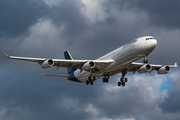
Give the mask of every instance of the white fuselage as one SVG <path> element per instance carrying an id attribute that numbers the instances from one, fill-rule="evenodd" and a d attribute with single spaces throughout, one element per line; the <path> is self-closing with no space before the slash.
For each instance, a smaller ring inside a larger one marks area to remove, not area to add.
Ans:
<path id="1" fill-rule="evenodd" d="M 98 60 L 114 60 L 114 62 L 112 63 L 107 67 L 94 73 L 93 72 L 93 76 L 97 79 L 103 76 L 111 76 L 117 74 L 117 73 L 121 73 L 124 68 L 126 67 L 131 63 L 139 59 L 140 59 L 146 55 L 150 54 L 154 49 L 156 47 L 157 43 L 156 39 L 155 39 L 151 36 L 144 36 L 146 37 L 142 37 L 130 42 L 131 43 L 126 44 L 111 52 L 97 59 Z M 90 72 L 86 71 L 82 71 L 82 73 L 79 69 L 75 71 L 74 74 L 77 79 L 82 82 L 86 82 L 87 81 L 89 76 L 90 76 Z"/>

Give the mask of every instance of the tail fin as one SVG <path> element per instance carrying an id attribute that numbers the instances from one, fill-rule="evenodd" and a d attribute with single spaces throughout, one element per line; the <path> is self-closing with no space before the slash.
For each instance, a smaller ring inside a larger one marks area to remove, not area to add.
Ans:
<path id="1" fill-rule="evenodd" d="M 73 59 L 69 51 L 65 51 L 64 54 L 65 59 L 69 60 L 73 60 Z M 72 69 L 74 68 L 71 69 L 67 68 L 68 74 L 68 75 L 73 76 L 74 75 L 74 71 L 78 69 Z"/>

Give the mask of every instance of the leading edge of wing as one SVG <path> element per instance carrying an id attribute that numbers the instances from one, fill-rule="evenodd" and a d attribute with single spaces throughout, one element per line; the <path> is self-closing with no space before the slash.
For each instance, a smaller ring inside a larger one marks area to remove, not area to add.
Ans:
<path id="1" fill-rule="evenodd" d="M 59 62 L 66 63 L 84 63 L 90 61 L 92 61 L 96 63 L 111 63 L 115 61 L 113 60 L 73 60 L 59 59 L 51 59 L 55 62 Z"/>
<path id="2" fill-rule="evenodd" d="M 73 60 L 59 59 L 51 59 L 55 62 L 70 63 L 84 63 L 90 61 L 92 61 L 98 63 L 111 63 L 115 61 L 110 59 L 111 60 Z M 3 52 L 3 55 L 7 58 L 19 60 L 22 60 L 36 62 L 43 61 L 49 58 L 37 58 L 25 57 L 11 56 L 8 55 Z"/>
<path id="3" fill-rule="evenodd" d="M 7 58 L 19 60 L 29 61 L 33 62 L 37 62 L 46 60 L 48 58 L 36 58 L 24 57 L 10 56 L 6 54 L 3 52 L 3 55 Z"/>
<path id="4" fill-rule="evenodd" d="M 37 58 L 25 57 L 11 56 L 8 55 L 4 53 L 2 54 L 7 58 L 19 60 L 29 61 L 34 62 L 44 61 L 49 58 Z M 58 59 L 51 59 L 55 62 L 69 63 L 84 63 L 88 61 L 89 60 L 72 60 Z"/>
<path id="5" fill-rule="evenodd" d="M 29 61 L 34 62 L 46 61 L 45 60 L 49 58 L 37 58 L 25 57 L 11 56 L 8 55 L 3 52 L 3 55 L 7 58 L 19 60 Z M 55 62 L 69 63 L 84 63 L 88 61 L 89 60 L 72 60 L 58 59 L 51 59 Z"/>

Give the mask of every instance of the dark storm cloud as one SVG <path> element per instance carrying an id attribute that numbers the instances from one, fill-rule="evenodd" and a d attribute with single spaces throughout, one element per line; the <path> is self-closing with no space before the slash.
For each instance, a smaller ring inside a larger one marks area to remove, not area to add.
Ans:
<path id="1" fill-rule="evenodd" d="M 164 4 L 160 4 L 160 1 L 122 1 L 118 0 L 110 1 L 96 1 L 90 0 L 88 4 L 99 5 L 98 7 L 94 8 L 96 12 L 94 12 L 80 1 L 63 0 L 59 1 L 51 1 L 47 2 L 37 1 L 1 1 L 0 7 L 1 11 L 0 17 L 1 21 L 0 25 L 1 39 L 0 50 L 15 55 L 23 55 L 31 57 L 57 57 L 63 58 L 63 51 L 69 49 L 75 59 L 94 59 L 138 37 L 145 35 L 154 35 L 158 40 L 158 46 L 149 58 L 151 62 L 157 61 L 160 65 L 166 61 L 171 63 L 175 61 L 180 62 L 173 54 L 180 50 L 178 46 L 179 41 L 178 32 L 174 32 L 173 28 L 177 30 L 178 27 L 174 27 L 178 18 L 176 13 L 172 14 L 171 18 L 167 19 L 162 22 L 161 19 L 165 18 L 175 11 L 174 8 L 164 11 L 167 5 L 169 5 L 170 1 L 163 1 Z M 170 119 L 179 120 L 179 91 L 178 84 L 173 83 L 174 88 L 167 92 L 166 99 L 163 92 L 159 92 L 159 88 L 167 78 L 153 74 L 135 75 L 128 74 L 129 81 L 125 87 L 118 88 L 117 83 L 121 76 L 117 75 L 110 78 L 109 84 L 102 84 L 101 79 L 97 80 L 93 86 L 87 86 L 82 83 L 76 83 L 60 78 L 37 76 L 41 73 L 58 74 L 67 75 L 66 69 L 60 68 L 57 71 L 55 67 L 47 69 L 42 69 L 37 64 L 19 61 L 15 61 L 7 59 L 1 54 L 0 75 L 0 118 L 11 120 L 37 120 L 41 119 L 45 120 L 54 119 L 52 120 L 67 119 L 115 119 L 150 120 L 152 119 L 157 120 L 162 119 L 166 120 Z M 164 28 L 171 28 L 171 30 L 160 31 Z M 12 38 L 10 39 L 5 39 L 3 35 Z M 172 6 L 177 1 L 171 1 Z M 171 101 L 175 101 L 172 104 L 167 104 Z M 5 40 L 11 40 L 11 42 L 4 42 Z M 16 43 L 20 38 L 21 42 Z M 88 8 L 91 12 L 88 14 Z M 167 23 L 169 19 L 172 22 Z M 16 35 L 15 39 L 11 37 Z M 173 42 L 169 42 L 170 38 Z M 157 4 L 154 9 L 154 4 Z M 162 49 L 166 46 L 167 49 Z"/>
<path id="2" fill-rule="evenodd" d="M 64 25 L 63 35 L 65 36 L 69 36 L 70 38 L 69 33 L 73 36 L 82 32 L 83 32 L 83 28 L 84 30 L 86 26 L 84 17 L 83 17 L 81 13 L 81 9 L 80 9 L 82 5 L 81 6 L 80 2 L 70 1 L 62 1 L 57 5 L 59 6 L 55 6 L 51 8 L 50 9 L 47 14 L 48 17 L 53 20 L 53 21 L 57 26 L 61 26 Z M 71 6 L 71 8 L 70 8 L 66 6 Z"/>
<path id="3" fill-rule="evenodd" d="M 178 44 L 180 44 L 179 37 L 179 32 L 180 26 L 179 22 L 180 18 L 178 14 L 180 11 L 180 7 L 179 9 L 180 2 L 177 0 L 167 1 L 169 0 L 161 1 L 157 1 L 153 0 L 149 1 L 140 0 L 134 1 L 128 0 L 126 1 L 107 1 L 106 7 L 107 6 L 114 6 L 120 11 L 130 11 L 137 15 L 145 14 L 146 19 L 139 19 L 142 17 L 137 17 L 136 21 L 140 21 L 135 23 L 134 22 L 135 26 L 131 28 L 133 28 L 138 29 L 131 32 L 127 32 L 134 36 L 152 35 L 157 39 L 158 43 L 156 48 L 149 57 L 150 61 L 156 63 L 161 60 L 161 64 L 168 64 L 172 61 L 178 61 L 179 63 L 180 58 L 179 56 L 175 56 L 172 54 L 179 54 L 179 49 Z M 130 27 L 129 25 L 123 27 L 123 28 Z M 134 31 L 138 32 L 134 34 Z"/>
<path id="4" fill-rule="evenodd" d="M 178 13 L 180 12 L 180 1 L 176 0 L 173 0 L 169 1 L 169 0 L 149 1 L 140 0 L 138 3 L 138 7 L 139 9 L 144 11 L 150 16 L 151 24 L 153 24 L 155 26 L 159 26 L 163 28 L 178 29 L 180 28 L 180 23 L 177 21 L 180 21 L 180 17 Z"/>
<path id="5" fill-rule="evenodd" d="M 1 0 L 0 3 L 0 35 L 12 36 L 15 37 L 27 32 L 28 28 L 38 21 L 39 18 L 43 17 L 43 16 L 47 10 L 48 10 L 46 5 L 41 1 L 32 0 L 30 1 L 24 0 L 26 1 L 18 0 L 14 1 L 10 0 Z"/>
<path id="6" fill-rule="evenodd" d="M 54 7 L 50 9 L 48 14 L 47 15 L 53 22 L 55 24 L 58 26 L 63 26 L 63 30 L 61 34 L 62 39 L 66 40 L 68 49 L 72 50 L 76 47 L 72 48 L 71 46 L 77 46 L 86 56 L 82 57 L 83 56 L 77 56 L 82 58 L 79 59 L 90 59 L 94 59 L 128 42 L 136 38 L 137 37 L 139 37 L 139 33 L 142 28 L 143 27 L 138 25 L 144 23 L 140 21 L 141 20 L 145 19 L 143 18 L 139 18 L 141 16 L 137 16 L 133 15 L 132 14 L 128 15 L 128 18 L 118 17 L 114 15 L 109 11 L 111 7 L 113 8 L 113 6 L 112 5 L 109 9 L 104 8 L 107 14 L 107 18 L 102 21 L 96 20 L 96 17 L 94 23 L 91 23 L 90 19 L 83 15 L 81 11 L 85 12 L 80 8 L 83 7 L 82 3 L 75 1 L 77 2 L 67 1 L 61 1 L 59 5 Z M 104 51 L 102 53 L 96 52 L 97 48 L 99 52 L 100 51 Z M 109 46 L 112 42 L 114 46 Z M 70 9 L 66 6 L 71 6 L 71 9 Z M 132 33 L 131 36 L 126 34 L 131 33 Z M 125 13 L 120 13 L 120 17 L 121 15 L 122 14 L 127 14 Z M 125 20 L 127 23 L 124 23 Z M 138 21 L 137 19 L 138 17 L 139 19 Z"/>
<path id="7" fill-rule="evenodd" d="M 136 10 L 139 12 L 144 12 L 148 15 L 149 21 L 149 25 L 152 25 L 158 29 L 158 27 L 165 28 L 175 29 L 179 29 L 180 27 L 180 22 L 179 24 L 180 18 L 179 14 L 180 10 L 180 6 L 179 8 L 180 2 L 180 1 L 176 0 L 170 0 L 172 1 L 166 0 L 158 0 L 160 1 L 154 0 L 149 1 L 147 0 L 137 0 L 135 1 L 129 0 L 125 1 L 110 1 L 110 3 L 116 6 L 120 9 L 125 8 L 125 9 Z"/>

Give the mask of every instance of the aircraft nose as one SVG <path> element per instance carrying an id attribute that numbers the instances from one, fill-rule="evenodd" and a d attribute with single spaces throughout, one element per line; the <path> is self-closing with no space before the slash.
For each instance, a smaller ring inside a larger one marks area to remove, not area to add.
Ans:
<path id="1" fill-rule="evenodd" d="M 143 51 L 146 53 L 144 54 L 152 52 L 155 48 L 157 44 L 157 40 L 156 39 L 153 39 L 145 41 L 145 43 L 140 45 L 139 48 Z"/>
<path id="2" fill-rule="evenodd" d="M 154 50 L 157 44 L 157 40 L 155 39 L 151 40 L 150 39 L 147 43 L 147 47 L 146 45 L 147 48 L 145 48 L 149 51 L 150 49 L 150 51 Z"/>
<path id="3" fill-rule="evenodd" d="M 151 41 L 151 46 L 155 48 L 157 44 L 157 40 L 155 39 Z"/>

